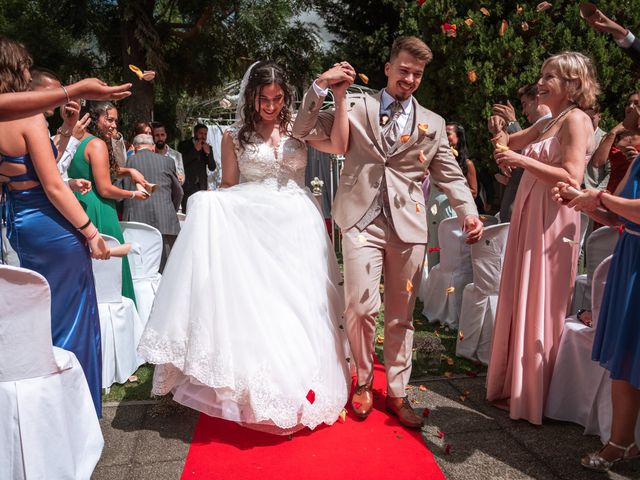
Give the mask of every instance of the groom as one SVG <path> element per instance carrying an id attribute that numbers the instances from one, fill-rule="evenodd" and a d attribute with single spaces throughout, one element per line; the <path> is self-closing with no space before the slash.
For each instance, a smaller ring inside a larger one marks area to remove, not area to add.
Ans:
<path id="1" fill-rule="evenodd" d="M 380 306 L 380 281 L 383 274 L 385 286 L 384 362 L 387 375 L 386 410 L 397 416 L 403 425 L 415 428 L 422 427 L 422 417 L 414 411 L 407 400 L 405 388 L 410 378 L 414 326 L 412 316 L 427 244 L 427 220 L 421 184 L 428 168 L 431 177 L 447 195 L 467 234 L 467 243 L 477 242 L 483 230 L 470 190 L 449 146 L 444 121 L 440 116 L 420 106 L 412 96 L 419 86 L 425 66 L 432 58 L 431 49 L 417 37 L 400 37 L 393 43 L 390 58 L 383 68 L 388 79 L 386 88 L 377 94 L 354 95 L 349 97 L 349 146 L 332 214 L 341 229 L 345 272 L 346 328 L 357 373 L 357 385 L 350 402 L 357 417 L 366 418 L 372 410 L 373 358 L 376 319 Z M 343 61 L 322 74 L 307 92 L 293 128 L 293 135 L 299 138 L 325 139 L 330 135 L 333 119 L 332 111 L 319 112 L 329 87 L 344 81 L 347 74 L 355 75 L 351 66 Z"/>

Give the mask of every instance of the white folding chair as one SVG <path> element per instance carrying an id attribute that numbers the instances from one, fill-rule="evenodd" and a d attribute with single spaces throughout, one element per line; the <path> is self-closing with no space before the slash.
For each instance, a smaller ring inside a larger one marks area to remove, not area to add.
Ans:
<path id="1" fill-rule="evenodd" d="M 599 435 L 604 444 L 610 437 L 612 416 L 611 393 L 611 381 L 609 372 L 591 359 L 591 353 L 606 280 L 612 256 L 609 256 L 597 267 L 593 276 L 592 289 L 593 304 L 592 309 L 593 327 L 588 327 L 577 320 L 575 314 L 566 319 L 558 351 L 545 409 L 545 416 L 558 420 L 574 422 L 585 427 L 585 434 Z M 636 441 L 640 443 L 640 421 L 636 428 Z"/>
<path id="2" fill-rule="evenodd" d="M 1 477 L 16 480 L 42 478 L 89 479 L 100 457 L 104 443 L 99 423 L 84 373 L 75 355 L 71 352 L 52 346 L 51 331 L 51 296 L 48 282 L 38 273 L 17 267 L 0 266 L 0 373 L 0 463 Z"/>
<path id="3" fill-rule="evenodd" d="M 123 383 L 145 362 L 137 353 L 136 349 L 144 328 L 144 324 L 141 319 L 132 300 L 122 295 L 122 258 L 113 257 L 108 260 L 93 260 L 93 268 L 99 311 L 102 344 L 102 387 L 108 391 L 112 383 Z M 109 247 L 120 245 L 118 239 L 102 234 Z"/>
<path id="4" fill-rule="evenodd" d="M 468 284 L 463 291 L 456 351 L 456 355 L 474 360 L 478 360 L 486 365 L 489 360 L 494 322 L 502 268 L 509 227 L 509 223 L 505 223 L 487 227 L 481 240 L 471 246 L 471 259 L 473 274 L 473 283 Z"/>
<path id="5" fill-rule="evenodd" d="M 131 249 L 128 255 L 129 262 L 132 274 L 138 312 L 145 326 L 148 320 L 161 278 L 159 271 L 163 246 L 162 234 L 155 227 L 139 222 L 120 222 L 125 241 L 131 244 Z"/>
<path id="6" fill-rule="evenodd" d="M 428 262 L 426 270 L 429 271 L 435 267 L 440 261 L 440 253 L 437 249 L 440 245 L 439 236 L 439 225 L 445 219 L 455 217 L 456 213 L 450 205 L 447 196 L 432 182 L 430 187 L 429 196 L 427 200 L 427 211 L 428 245 L 427 256 Z M 428 249 L 436 249 L 430 251 Z"/>
<path id="7" fill-rule="evenodd" d="M 587 238 L 585 251 L 586 255 L 586 274 L 582 274 L 577 276 L 575 281 L 573 303 L 570 312 L 575 313 L 580 309 L 591 309 L 591 281 L 596 268 L 606 257 L 612 254 L 619 238 L 619 233 L 617 228 L 604 226 L 592 232 L 590 236 Z"/>

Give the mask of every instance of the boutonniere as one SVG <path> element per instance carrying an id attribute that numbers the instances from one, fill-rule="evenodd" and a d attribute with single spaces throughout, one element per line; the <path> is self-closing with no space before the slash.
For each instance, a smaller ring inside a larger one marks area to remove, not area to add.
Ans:
<path id="1" fill-rule="evenodd" d="M 380 115 L 380 126 L 384 126 L 388 123 L 389 119 L 389 115 L 385 113 Z"/>
<path id="2" fill-rule="evenodd" d="M 424 123 L 419 123 L 418 126 L 419 133 L 422 135 L 426 135 L 428 131 L 428 124 Z"/>

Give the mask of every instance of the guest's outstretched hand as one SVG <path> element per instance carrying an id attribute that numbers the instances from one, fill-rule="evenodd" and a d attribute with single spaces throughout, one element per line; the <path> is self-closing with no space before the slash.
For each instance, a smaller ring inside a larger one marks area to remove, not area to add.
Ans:
<path id="1" fill-rule="evenodd" d="M 69 179 L 69 188 L 75 192 L 79 192 L 82 196 L 92 190 L 92 185 L 90 181 L 85 179 L 77 178 L 79 179 Z"/>
<path id="2" fill-rule="evenodd" d="M 94 78 L 87 78 L 68 86 L 69 94 L 76 99 L 80 98 L 90 100 L 120 100 L 131 95 L 130 89 L 133 84 L 129 83 L 115 86 L 110 86 L 101 80 Z"/>
<path id="3" fill-rule="evenodd" d="M 482 237 L 484 226 L 482 222 L 478 216 L 472 215 L 467 215 L 464 220 L 463 231 L 468 235 L 464 243 L 471 244 L 476 243 Z"/>
<path id="4" fill-rule="evenodd" d="M 568 207 L 573 208 L 578 211 L 593 212 L 600 206 L 598 196 L 600 190 L 589 188 L 581 191 L 580 195 L 576 197 L 567 204 Z"/>
<path id="5" fill-rule="evenodd" d="M 591 8 L 586 7 L 586 3 L 581 6 L 581 11 L 583 10 L 588 14 L 583 16 L 589 26 L 595 30 L 600 32 L 609 33 L 614 39 L 619 40 L 623 38 L 627 35 L 628 31 L 626 28 L 610 19 L 592 4 L 590 4 Z"/>
<path id="6" fill-rule="evenodd" d="M 507 123 L 516 121 L 516 117 L 515 110 L 512 104 L 507 100 L 507 104 L 502 104 L 498 103 L 493 105 L 492 112 L 492 116 L 500 116 Z"/>
<path id="7" fill-rule="evenodd" d="M 96 259 L 105 260 L 110 259 L 110 251 L 106 243 L 101 235 L 98 234 L 90 240 L 88 240 L 90 250 L 92 258 Z"/>

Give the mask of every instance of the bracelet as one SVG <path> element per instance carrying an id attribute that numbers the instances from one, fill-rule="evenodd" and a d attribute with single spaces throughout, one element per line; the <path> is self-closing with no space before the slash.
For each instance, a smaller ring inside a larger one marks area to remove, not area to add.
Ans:
<path id="1" fill-rule="evenodd" d="M 71 101 L 70 98 L 70 97 L 66 88 L 64 85 L 61 85 L 61 87 L 63 90 L 65 94 L 66 98 L 66 103 L 69 103 Z"/>
<path id="2" fill-rule="evenodd" d="M 97 236 L 98 232 L 99 233 L 97 228 L 95 228 L 93 232 L 90 236 L 86 237 L 87 241 L 90 241 Z"/>
<path id="3" fill-rule="evenodd" d="M 88 218 L 87 222 L 80 227 L 77 227 L 76 230 L 81 231 L 88 227 L 91 223 L 91 220 L 89 219 Z"/>

